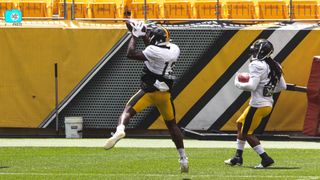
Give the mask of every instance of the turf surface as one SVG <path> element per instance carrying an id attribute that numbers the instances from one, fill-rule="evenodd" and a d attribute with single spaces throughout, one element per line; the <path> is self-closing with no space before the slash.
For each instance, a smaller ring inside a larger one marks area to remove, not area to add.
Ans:
<path id="1" fill-rule="evenodd" d="M 26 147 L 22 148 L 16 147 L 3 148 L 0 148 L 0 179 L 102 179 L 187 179 L 314 179 L 320 179 L 320 150 L 290 149 L 267 149 L 267 153 L 275 159 L 276 163 L 272 168 L 259 170 L 251 168 L 259 163 L 260 159 L 251 149 L 246 149 L 244 153 L 244 165 L 232 167 L 223 164 L 224 160 L 230 157 L 234 154 L 234 149 L 216 148 L 193 148 L 187 149 L 190 165 L 190 172 L 187 174 L 180 174 L 179 170 L 178 155 L 174 148 L 116 148 L 106 151 L 101 148 L 50 148 Z"/>

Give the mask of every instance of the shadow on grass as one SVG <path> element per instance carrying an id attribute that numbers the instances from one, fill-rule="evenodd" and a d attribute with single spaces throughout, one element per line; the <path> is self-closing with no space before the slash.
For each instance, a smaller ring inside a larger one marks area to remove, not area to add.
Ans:
<path id="1" fill-rule="evenodd" d="M 275 166 L 264 168 L 256 168 L 252 166 L 242 166 L 243 168 L 247 168 L 261 170 L 273 170 L 277 169 L 282 170 L 297 169 L 301 169 L 301 167 L 287 167 Z"/>
<path id="2" fill-rule="evenodd" d="M 9 166 L 0 166 L 0 170 L 1 169 L 9 168 Z"/>

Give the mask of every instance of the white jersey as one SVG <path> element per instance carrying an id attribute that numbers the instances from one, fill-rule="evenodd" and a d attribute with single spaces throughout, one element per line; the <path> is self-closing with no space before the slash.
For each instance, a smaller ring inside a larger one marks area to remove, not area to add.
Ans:
<path id="1" fill-rule="evenodd" d="M 178 46 L 174 44 L 170 43 L 169 43 L 164 47 L 160 47 L 153 45 L 149 45 L 146 49 L 142 51 L 148 61 L 144 61 L 145 64 L 148 69 L 153 73 L 158 74 L 156 75 L 161 75 L 166 78 L 170 78 L 172 74 L 174 65 L 178 58 L 180 54 L 180 50 Z"/>
<path id="2" fill-rule="evenodd" d="M 251 91 L 251 93 L 250 106 L 255 107 L 263 107 L 268 106 L 272 107 L 274 102 L 272 94 L 274 90 L 275 89 L 266 89 L 265 85 L 267 85 L 270 80 L 270 78 L 268 78 L 268 74 L 270 73 L 270 69 L 268 64 L 264 61 L 255 60 L 255 61 L 250 62 L 249 67 L 250 78 L 257 78 L 261 79 L 257 87 L 254 91 Z M 285 83 L 284 79 L 282 76 L 281 79 L 278 83 L 276 88 L 279 86 L 284 86 L 284 87 L 279 88 L 281 89 L 285 88 Z M 264 95 L 267 93 L 272 93 L 268 95 Z M 273 91 L 271 92 L 265 92 L 267 91 Z"/>

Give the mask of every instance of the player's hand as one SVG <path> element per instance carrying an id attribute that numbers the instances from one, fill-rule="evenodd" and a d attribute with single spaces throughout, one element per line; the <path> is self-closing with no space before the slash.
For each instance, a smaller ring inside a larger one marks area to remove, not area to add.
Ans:
<path id="1" fill-rule="evenodd" d="M 241 88 L 241 84 L 238 79 L 238 75 L 237 73 L 235 77 L 234 84 L 235 86 L 240 89 Z"/>
<path id="2" fill-rule="evenodd" d="M 137 37 L 141 37 L 146 35 L 146 32 L 143 31 L 147 28 L 146 25 L 141 21 L 137 23 L 131 23 L 132 29 L 133 27 L 132 32 L 133 36 Z"/>

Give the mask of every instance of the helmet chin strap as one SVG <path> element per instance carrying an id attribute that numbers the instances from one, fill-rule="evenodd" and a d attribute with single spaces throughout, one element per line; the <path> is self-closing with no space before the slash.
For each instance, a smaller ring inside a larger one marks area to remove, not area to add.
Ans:
<path id="1" fill-rule="evenodd" d="M 170 43 L 168 42 L 160 42 L 162 43 L 157 43 L 154 45 L 161 46 L 168 45 Z"/>
<path id="2" fill-rule="evenodd" d="M 267 58 L 271 56 L 269 55 L 271 55 L 273 51 L 270 51 L 267 55 L 260 59 L 256 58 L 258 57 L 253 57 L 252 56 L 251 61 L 253 61 L 257 60 L 262 61 Z"/>

